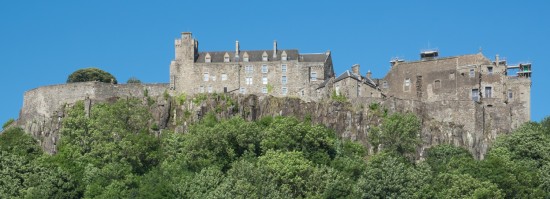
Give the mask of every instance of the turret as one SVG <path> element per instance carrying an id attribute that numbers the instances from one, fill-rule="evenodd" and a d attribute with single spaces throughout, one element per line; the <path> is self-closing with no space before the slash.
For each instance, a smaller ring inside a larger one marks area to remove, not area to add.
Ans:
<path id="1" fill-rule="evenodd" d="M 188 60 L 194 61 L 196 55 L 197 57 L 198 53 L 198 41 L 192 38 L 192 33 L 190 32 L 182 32 L 181 34 L 181 38 L 175 40 L 175 60 L 177 60 L 190 61 Z"/>

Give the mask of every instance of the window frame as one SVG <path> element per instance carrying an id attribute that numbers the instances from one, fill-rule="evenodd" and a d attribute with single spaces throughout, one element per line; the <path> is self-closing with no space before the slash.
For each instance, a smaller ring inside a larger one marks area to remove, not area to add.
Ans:
<path id="1" fill-rule="evenodd" d="M 268 70 L 268 65 L 267 64 L 263 64 L 261 70 L 261 72 L 265 74 L 266 73 L 268 73 L 269 69 Z"/>
<path id="2" fill-rule="evenodd" d="M 208 72 L 204 72 L 203 75 L 203 81 L 207 82 L 208 80 L 209 82 L 209 73 Z"/>
<path id="3" fill-rule="evenodd" d="M 311 72 L 310 75 L 310 81 L 317 81 L 317 72 Z"/>
<path id="4" fill-rule="evenodd" d="M 284 85 L 288 84 L 288 79 L 286 75 L 282 75 L 281 78 L 281 84 Z"/>

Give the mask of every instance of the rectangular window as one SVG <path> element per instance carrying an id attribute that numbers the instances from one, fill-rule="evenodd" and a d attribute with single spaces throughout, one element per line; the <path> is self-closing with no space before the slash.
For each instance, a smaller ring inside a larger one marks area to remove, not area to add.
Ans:
<path id="1" fill-rule="evenodd" d="M 208 86 L 208 93 L 212 93 L 213 91 L 212 86 Z"/>
<path id="2" fill-rule="evenodd" d="M 211 76 L 212 81 L 216 81 L 216 76 Z"/>
<path id="3" fill-rule="evenodd" d="M 245 66 L 245 72 L 248 73 L 252 73 L 253 71 L 253 66 L 251 65 L 247 65 L 249 66 Z"/>
<path id="4" fill-rule="evenodd" d="M 209 73 L 204 73 L 203 76 L 203 80 L 205 81 L 209 81 Z"/>
<path id="5" fill-rule="evenodd" d="M 471 94 L 473 102 L 474 101 L 479 101 L 479 90 L 477 89 L 472 89 Z"/>
<path id="6" fill-rule="evenodd" d="M 199 88 L 199 92 L 202 93 L 204 93 L 204 86 L 200 86 Z"/>
<path id="7" fill-rule="evenodd" d="M 247 93 L 246 92 L 246 88 L 242 87 L 240 89 L 240 93 L 243 94 Z"/>
<path id="8" fill-rule="evenodd" d="M 246 77 L 246 85 L 252 85 L 252 77 Z"/>
<path id="9" fill-rule="evenodd" d="M 249 62 L 249 57 L 244 57 L 243 60 L 245 62 Z"/>
<path id="10" fill-rule="evenodd" d="M 487 67 L 487 72 L 489 75 L 493 74 L 493 67 Z"/>
<path id="11" fill-rule="evenodd" d="M 474 69 L 470 69 L 469 73 L 469 77 L 475 77 L 475 70 Z"/>
<path id="12" fill-rule="evenodd" d="M 287 61 L 287 56 L 282 55 L 284 56 L 281 57 L 282 61 Z"/>
<path id="13" fill-rule="evenodd" d="M 315 72 L 311 72 L 311 81 L 317 81 L 317 73 Z"/>
<path id="14" fill-rule="evenodd" d="M 485 98 L 492 98 L 492 87 L 485 87 Z"/>
<path id="15" fill-rule="evenodd" d="M 268 61 L 268 57 L 266 56 L 262 56 L 262 61 Z"/>
<path id="16" fill-rule="evenodd" d="M 281 82 L 283 85 L 287 84 L 287 76 L 282 76 Z"/>
<path id="17" fill-rule="evenodd" d="M 453 72 L 449 74 L 449 78 L 450 80 L 454 80 L 455 78 L 455 73 Z"/>
<path id="18" fill-rule="evenodd" d="M 267 94 L 268 93 L 268 89 L 265 87 L 262 88 L 262 93 Z"/>
<path id="19" fill-rule="evenodd" d="M 511 99 L 513 98 L 513 94 L 512 90 L 508 90 L 508 98 Z"/>
<path id="20" fill-rule="evenodd" d="M 230 60 L 230 58 L 228 57 L 224 57 L 224 62 L 229 62 Z"/>
<path id="21" fill-rule="evenodd" d="M 410 78 L 406 78 L 404 83 L 406 87 L 407 86 L 410 86 Z"/>
<path id="22" fill-rule="evenodd" d="M 228 77 L 227 74 L 223 73 L 221 76 L 221 80 L 224 81 L 226 81 Z"/>
<path id="23" fill-rule="evenodd" d="M 282 87 L 282 95 L 287 95 L 288 91 L 287 87 Z"/>
<path id="24" fill-rule="evenodd" d="M 286 64 L 282 64 L 281 67 L 281 72 L 286 73 L 287 71 L 287 65 Z"/>
<path id="25" fill-rule="evenodd" d="M 384 81 L 382 87 L 384 88 L 388 88 L 388 82 Z"/>
<path id="26" fill-rule="evenodd" d="M 268 71 L 268 66 L 264 64 L 263 66 L 262 64 L 262 70 L 261 68 L 262 73 L 267 73 Z"/>
<path id="27" fill-rule="evenodd" d="M 262 84 L 265 84 L 263 85 L 268 84 L 268 80 L 267 76 L 264 75 L 262 78 Z"/>

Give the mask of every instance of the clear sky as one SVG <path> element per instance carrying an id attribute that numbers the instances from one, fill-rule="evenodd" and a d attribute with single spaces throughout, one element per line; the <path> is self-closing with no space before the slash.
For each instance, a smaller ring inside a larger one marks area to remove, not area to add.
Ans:
<path id="1" fill-rule="evenodd" d="M 190 31 L 200 41 L 199 50 L 210 51 L 235 50 L 235 40 L 239 40 L 242 50 L 272 49 L 273 40 L 277 39 L 279 49 L 298 49 L 303 53 L 332 51 L 336 74 L 341 73 L 353 64 L 360 64 L 362 74 L 371 69 L 374 77 L 383 77 L 389 69 L 389 60 L 396 56 L 409 60 L 417 60 L 419 52 L 424 49 L 438 49 L 441 56 L 449 56 L 478 53 L 480 49 L 484 55 L 492 59 L 498 54 L 507 59 L 509 64 L 528 62 L 533 63 L 533 74 L 531 119 L 537 121 L 549 115 L 550 83 L 550 60 L 548 48 L 550 44 L 550 1 L 386 1 L 226 1 L 59 1 L 0 1 L 0 83 L 2 94 L 0 106 L 0 123 L 18 117 L 25 91 L 41 86 L 64 83 L 68 75 L 78 69 L 93 66 L 98 67 L 111 73 L 122 83 L 132 76 L 149 83 L 167 83 L 169 79 L 169 63 L 174 56 L 173 41 L 183 31 Z"/>

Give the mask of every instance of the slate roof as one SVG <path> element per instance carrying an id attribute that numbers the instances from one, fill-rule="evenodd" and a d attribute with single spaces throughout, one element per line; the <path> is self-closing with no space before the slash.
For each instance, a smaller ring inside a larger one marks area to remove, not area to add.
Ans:
<path id="1" fill-rule="evenodd" d="M 376 88 L 377 86 L 375 82 L 371 79 L 364 76 L 361 76 L 354 74 L 348 70 L 346 70 L 346 71 L 334 79 L 334 83 L 343 80 L 347 78 L 351 78 L 357 81 L 361 81 L 363 83 L 368 85 L 373 88 Z M 325 87 L 329 80 L 330 79 L 328 79 L 323 82 L 323 83 L 319 85 L 318 89 L 321 88 Z"/>
<path id="2" fill-rule="evenodd" d="M 299 54 L 298 50 L 294 49 L 285 49 L 281 50 L 277 50 L 277 57 L 273 60 L 273 50 L 257 50 L 239 51 L 239 61 L 242 61 L 244 55 L 246 51 L 249 57 L 249 62 L 257 62 L 262 61 L 262 56 L 265 51 L 268 57 L 268 61 L 281 61 L 281 54 L 285 51 L 287 55 L 287 60 L 298 60 L 301 62 L 324 62 L 327 56 L 327 55 L 323 53 L 319 54 Z M 219 62 L 224 62 L 224 56 L 227 52 L 228 56 L 229 54 L 230 62 L 235 62 L 235 51 L 213 51 L 215 52 L 199 52 L 199 54 L 195 61 L 197 63 L 205 63 L 205 58 L 208 53 L 210 54 L 212 63 Z"/>

